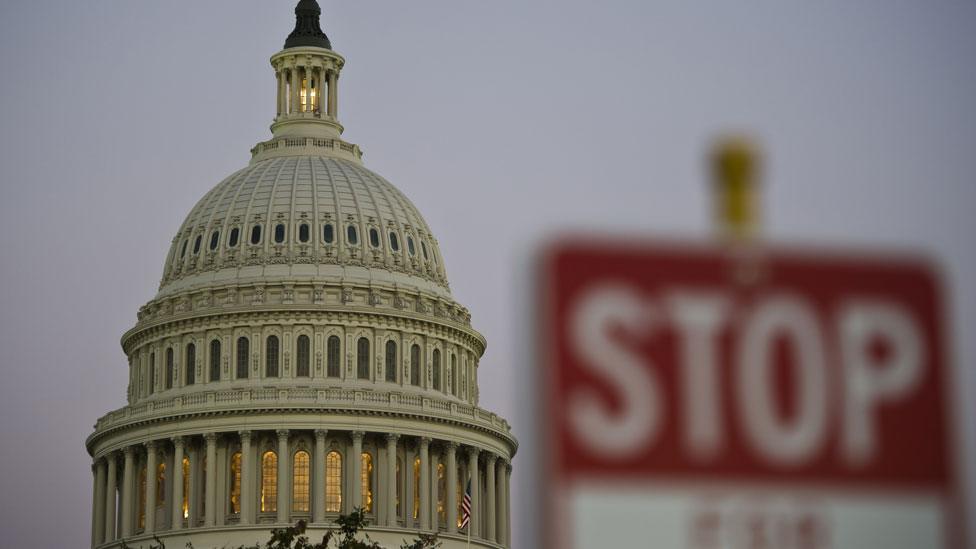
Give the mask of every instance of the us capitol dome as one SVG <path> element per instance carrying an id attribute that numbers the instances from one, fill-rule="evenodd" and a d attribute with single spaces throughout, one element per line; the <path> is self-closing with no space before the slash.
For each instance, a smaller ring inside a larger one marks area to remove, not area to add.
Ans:
<path id="1" fill-rule="evenodd" d="M 180 226 L 166 255 L 159 292 L 138 311 L 136 325 L 121 337 L 129 368 L 127 405 L 100 417 L 85 444 L 93 460 L 92 547 L 148 547 L 156 536 L 169 547 L 218 548 L 267 542 L 271 529 L 307 520 L 311 540 L 319 539 L 339 515 L 361 506 L 369 520 L 368 535 L 389 548 L 422 532 L 438 532 L 445 547 L 465 547 L 469 533 L 472 547 L 509 547 L 511 460 L 518 446 L 505 419 L 478 406 L 478 373 L 486 341 L 470 324 L 470 313 L 452 297 L 438 242 L 415 205 L 392 184 L 363 166 L 360 147 L 342 140 L 338 112 L 338 76 L 345 62 L 319 27 L 320 9 L 315 0 L 301 0 L 296 8 L 296 26 L 281 51 L 270 57 L 277 83 L 277 106 L 270 139 L 255 145 L 249 165 L 217 184 L 194 206 Z M 471 478 L 471 521 L 463 524 L 462 499 Z"/>

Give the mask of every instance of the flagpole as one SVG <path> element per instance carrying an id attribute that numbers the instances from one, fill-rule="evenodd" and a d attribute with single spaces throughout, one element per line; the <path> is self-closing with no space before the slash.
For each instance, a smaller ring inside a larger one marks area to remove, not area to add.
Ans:
<path id="1" fill-rule="evenodd" d="M 467 549 L 470 549 L 471 539 L 471 522 L 469 519 L 469 522 L 467 526 Z"/>

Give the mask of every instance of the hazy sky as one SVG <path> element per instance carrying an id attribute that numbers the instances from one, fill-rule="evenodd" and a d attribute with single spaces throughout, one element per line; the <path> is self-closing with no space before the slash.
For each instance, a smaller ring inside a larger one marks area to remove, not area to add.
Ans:
<path id="1" fill-rule="evenodd" d="M 976 2 L 856 2 L 442 1 L 323 3 L 323 27 L 347 63 L 340 80 L 339 106 L 346 139 L 364 147 L 366 166 L 392 181 L 416 203 L 439 239 L 456 299 L 471 309 L 474 324 L 490 342 L 480 370 L 482 405 L 509 417 L 522 443 L 513 475 L 514 533 L 518 547 L 529 548 L 536 506 L 526 493 L 535 445 L 531 429 L 532 365 L 524 351 L 532 292 L 526 285 L 530 253 L 542 236 L 564 228 L 610 230 L 630 235 L 707 235 L 710 226 L 702 154 L 715 133 L 742 128 L 760 137 L 766 151 L 765 233 L 771 240 L 893 247 L 920 251 L 942 264 L 948 287 L 967 433 L 976 433 L 976 337 Z M 123 404 L 128 374 L 118 340 L 157 289 L 165 253 L 185 214 L 209 188 L 248 162 L 250 146 L 268 137 L 276 85 L 268 60 L 292 29 L 294 1 L 3 1 L 0 5 L 0 189 L 0 441 L 0 538 L 5 546 L 82 547 L 89 541 L 92 476 L 83 442 L 97 417 Z M 976 464 L 976 437 L 967 437 L 967 461 Z"/>

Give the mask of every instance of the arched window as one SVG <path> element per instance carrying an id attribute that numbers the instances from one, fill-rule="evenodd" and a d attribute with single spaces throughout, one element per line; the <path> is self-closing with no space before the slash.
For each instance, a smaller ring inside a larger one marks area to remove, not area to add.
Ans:
<path id="1" fill-rule="evenodd" d="M 261 487 L 260 508 L 262 512 L 273 512 L 277 510 L 277 456 L 275 452 L 269 450 L 264 453 L 262 457 L 262 466 Z"/>
<path id="2" fill-rule="evenodd" d="M 369 355 L 370 349 L 369 340 L 364 337 L 358 338 L 357 347 L 357 379 L 369 379 L 370 375 L 370 359 Z"/>
<path id="3" fill-rule="evenodd" d="M 144 463 L 139 472 L 139 488 L 138 511 L 138 528 L 143 529 L 145 526 L 146 508 L 147 488 L 147 471 Z"/>
<path id="4" fill-rule="evenodd" d="M 231 483 L 229 495 L 229 501 L 230 513 L 237 514 L 241 513 L 242 479 L 242 473 L 241 469 L 242 463 L 242 452 L 236 452 L 231 456 L 230 465 L 230 481 Z"/>
<path id="5" fill-rule="evenodd" d="M 188 239 L 185 239 L 181 247 L 180 257 L 181 259 L 185 257 L 186 250 L 188 245 Z"/>
<path id="6" fill-rule="evenodd" d="M 221 344 L 219 340 L 215 339 L 211 341 L 210 348 L 210 373 L 209 382 L 215 382 L 220 380 L 220 364 Z"/>
<path id="7" fill-rule="evenodd" d="M 238 227 L 234 227 L 231 231 L 230 236 L 228 242 L 228 248 L 235 248 L 238 244 L 240 234 L 240 230 Z"/>
<path id="8" fill-rule="evenodd" d="M 277 336 L 271 335 L 266 340 L 266 377 L 279 377 L 279 340 Z"/>
<path id="9" fill-rule="evenodd" d="M 457 397 L 458 381 L 458 375 L 457 358 L 456 354 L 451 353 L 451 394 Z"/>
<path id="10" fill-rule="evenodd" d="M 274 239 L 275 243 L 281 244 L 285 241 L 286 229 L 284 224 L 279 223 L 275 226 L 274 235 Z"/>
<path id="11" fill-rule="evenodd" d="M 340 338 L 333 335 L 328 338 L 327 347 L 327 376 L 336 378 L 340 377 Z"/>
<path id="12" fill-rule="evenodd" d="M 326 511 L 337 513 L 341 511 L 342 499 L 342 459 L 340 454 L 336 451 L 330 451 L 326 458 Z"/>
<path id="13" fill-rule="evenodd" d="M 438 522 L 443 524 L 446 520 L 446 470 L 443 463 L 437 463 L 436 471 L 437 469 L 437 500 L 436 505 Z"/>
<path id="14" fill-rule="evenodd" d="M 413 493 L 413 519 L 418 520 L 420 508 L 420 493 L 421 465 L 421 461 L 419 457 L 414 459 L 413 470 L 413 484 L 414 488 Z"/>
<path id="15" fill-rule="evenodd" d="M 432 381 L 433 389 L 439 391 L 441 390 L 441 364 L 440 359 L 441 357 L 439 349 L 434 349 L 432 353 Z"/>
<path id="16" fill-rule="evenodd" d="M 407 245 L 408 251 L 411 256 L 414 256 L 416 253 L 414 242 L 411 236 L 407 235 Z"/>
<path id="17" fill-rule="evenodd" d="M 190 461 L 188 457 L 183 457 L 182 462 L 182 473 L 183 493 L 181 505 L 182 513 L 184 519 L 189 518 L 189 506 L 190 484 Z"/>
<path id="18" fill-rule="evenodd" d="M 389 239 L 391 250 L 398 253 L 400 249 L 399 245 L 399 241 L 397 235 L 393 232 L 389 232 Z"/>
<path id="19" fill-rule="evenodd" d="M 362 508 L 365 513 L 373 513 L 373 459 L 371 454 L 364 451 L 361 455 L 361 468 Z"/>
<path id="20" fill-rule="evenodd" d="M 402 504 L 403 474 L 402 459 L 398 456 L 396 459 L 396 482 L 395 493 L 396 517 L 402 517 Z"/>
<path id="21" fill-rule="evenodd" d="M 248 338 L 242 336 L 237 339 L 237 352 L 236 375 L 237 379 L 244 379 L 248 378 L 249 370 L 248 366 L 249 352 L 249 342 Z"/>
<path id="22" fill-rule="evenodd" d="M 410 379 L 413 386 L 421 386 L 420 348 L 419 345 L 415 344 L 411 346 L 410 359 Z"/>
<path id="23" fill-rule="evenodd" d="M 299 225 L 299 232 L 298 230 L 299 238 L 300 243 L 307 243 L 310 238 L 310 232 L 308 224 L 303 223 Z"/>
<path id="24" fill-rule="evenodd" d="M 370 228 L 369 233 L 370 245 L 375 248 L 378 248 L 380 245 L 380 240 L 378 232 L 375 228 Z"/>
<path id="25" fill-rule="evenodd" d="M 161 462 L 157 465 L 156 480 L 156 501 L 155 503 L 156 507 L 161 507 L 165 505 L 166 499 L 165 489 L 166 487 L 166 462 Z"/>
<path id="26" fill-rule="evenodd" d="M 300 450 L 294 454 L 293 463 L 293 492 L 292 510 L 295 512 L 308 512 L 310 508 L 309 503 L 310 458 L 309 453 L 303 450 Z"/>
<path id="27" fill-rule="evenodd" d="M 424 260 L 429 260 L 427 249 L 425 242 L 422 241 L 421 244 Z"/>
<path id="28" fill-rule="evenodd" d="M 210 245 L 210 250 L 212 251 L 216 250 L 219 244 L 219 240 L 220 234 L 218 230 L 216 230 L 211 234 Z"/>
<path id="29" fill-rule="evenodd" d="M 386 343 L 385 370 L 386 381 L 395 383 L 397 378 L 396 365 L 397 365 L 396 348 L 396 343 L 391 340 Z"/>
<path id="30" fill-rule="evenodd" d="M 155 355 L 153 351 L 149 357 L 149 371 L 150 369 L 148 388 L 148 394 L 150 395 L 154 393 L 155 386 L 156 380 L 156 372 Z"/>
<path id="31" fill-rule="evenodd" d="M 349 225 L 347 228 L 347 240 L 350 245 L 358 245 L 358 233 L 356 227 L 353 225 Z"/>
<path id="32" fill-rule="evenodd" d="M 324 243 L 329 244 L 334 243 L 334 229 L 333 225 L 329 224 L 325 224 L 323 228 L 323 239 Z"/>
<path id="33" fill-rule="evenodd" d="M 198 254 L 200 250 L 202 239 L 202 235 L 198 235 L 194 241 L 193 252 L 194 255 Z"/>
<path id="34" fill-rule="evenodd" d="M 174 351 L 171 347 L 166 349 L 166 365 L 165 372 L 166 376 L 165 383 L 165 389 L 171 389 L 173 386 L 173 381 L 175 372 L 174 369 Z"/>
<path id="35" fill-rule="evenodd" d="M 296 370 L 296 375 L 299 377 L 309 377 L 310 373 L 310 340 L 308 336 L 304 335 L 300 335 L 297 339 L 296 348 L 297 361 Z"/>
<path id="36" fill-rule="evenodd" d="M 193 385 L 195 382 L 195 344 L 191 343 L 187 345 L 186 356 L 185 379 L 186 385 Z"/>
<path id="37" fill-rule="evenodd" d="M 261 225 L 254 225 L 252 228 L 251 237 L 250 241 L 252 245 L 258 245 L 261 241 L 261 235 L 262 229 Z"/>

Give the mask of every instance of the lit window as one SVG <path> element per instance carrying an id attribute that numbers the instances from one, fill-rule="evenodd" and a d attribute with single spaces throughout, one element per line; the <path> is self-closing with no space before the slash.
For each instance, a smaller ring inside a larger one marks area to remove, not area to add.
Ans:
<path id="1" fill-rule="evenodd" d="M 183 493 L 181 505 L 182 513 L 184 519 L 189 518 L 189 507 L 190 485 L 190 461 L 188 457 L 183 457 L 182 462 L 182 473 Z"/>
<path id="2" fill-rule="evenodd" d="M 432 377 L 433 389 L 439 391 L 441 390 L 441 366 L 440 359 L 441 357 L 439 349 L 434 349 L 432 353 Z"/>
<path id="3" fill-rule="evenodd" d="M 443 463 L 437 463 L 437 501 L 436 503 L 437 507 L 438 520 L 442 523 L 446 521 L 446 480 L 445 467 Z"/>
<path id="4" fill-rule="evenodd" d="M 186 358 L 186 368 L 185 375 L 186 385 L 193 385 L 195 382 L 195 345 L 191 343 L 187 345 Z"/>
<path id="5" fill-rule="evenodd" d="M 340 376 L 340 338 L 333 335 L 328 338 L 327 351 L 327 376 L 337 378 Z"/>
<path id="6" fill-rule="evenodd" d="M 231 476 L 231 484 L 229 500 L 230 512 L 236 514 L 241 513 L 241 495 L 242 477 L 241 472 L 242 460 L 242 456 L 241 452 L 236 452 L 232 455 L 230 464 Z"/>
<path id="7" fill-rule="evenodd" d="M 283 224 L 277 224 L 275 227 L 274 240 L 276 241 L 274 242 L 279 244 L 284 242 L 286 234 L 285 225 Z"/>
<path id="8" fill-rule="evenodd" d="M 165 504 L 166 498 L 165 490 L 166 484 L 166 463 L 162 462 L 157 465 L 156 482 L 156 501 L 155 503 L 157 507 L 161 507 Z"/>
<path id="9" fill-rule="evenodd" d="M 209 382 L 215 382 L 220 380 L 220 365 L 221 343 L 219 340 L 215 339 L 211 341 L 210 348 L 210 375 Z"/>
<path id="10" fill-rule="evenodd" d="M 194 241 L 193 252 L 194 255 L 198 254 L 200 250 L 202 239 L 202 235 L 198 235 Z"/>
<path id="11" fill-rule="evenodd" d="M 377 248 L 380 246 L 380 241 L 378 231 L 374 228 L 370 228 L 369 232 L 370 244 L 372 247 Z"/>
<path id="12" fill-rule="evenodd" d="M 239 337 L 237 341 L 237 360 L 236 377 L 239 379 L 244 379 L 248 377 L 249 370 L 248 369 L 249 341 L 246 337 Z"/>
<path id="13" fill-rule="evenodd" d="M 340 454 L 336 451 L 332 451 L 327 454 L 326 463 L 326 511 L 336 513 L 341 512 L 342 498 L 342 459 Z"/>
<path id="14" fill-rule="evenodd" d="M 334 239 L 334 227 L 330 224 L 325 224 L 323 230 L 323 241 L 327 244 L 333 243 Z"/>
<path id="15" fill-rule="evenodd" d="M 277 454 L 272 451 L 268 451 L 263 454 L 262 459 L 261 496 L 260 505 L 261 512 L 273 512 L 277 510 Z"/>
<path id="16" fill-rule="evenodd" d="M 279 377 L 279 339 L 273 335 L 267 338 L 266 343 L 266 377 Z"/>
<path id="17" fill-rule="evenodd" d="M 413 493 L 413 519 L 417 519 L 419 517 L 420 505 L 420 496 L 421 486 L 420 482 L 421 476 L 421 461 L 419 457 L 414 459 L 413 470 L 413 474 L 414 480 L 413 484 L 414 488 Z"/>
<path id="18" fill-rule="evenodd" d="M 386 374 L 386 381 L 391 382 L 396 382 L 396 343 L 392 340 L 387 342 L 386 347 L 386 359 L 385 364 Z"/>
<path id="19" fill-rule="evenodd" d="M 397 235 L 393 232 L 390 232 L 389 235 L 390 246 L 393 252 L 399 252 L 399 243 Z"/>
<path id="20" fill-rule="evenodd" d="M 228 243 L 228 247 L 233 248 L 238 245 L 240 229 L 236 227 L 231 230 L 231 231 Z"/>
<path id="21" fill-rule="evenodd" d="M 300 335 L 297 340 L 297 358 L 296 375 L 299 377 L 309 377 L 310 373 L 310 339 L 305 335 Z"/>
<path id="22" fill-rule="evenodd" d="M 170 389 L 173 387 L 174 369 L 174 352 L 172 348 L 167 348 L 166 353 L 166 370 L 165 389 Z"/>
<path id="23" fill-rule="evenodd" d="M 412 385 L 417 386 L 421 386 L 421 377 L 420 354 L 420 348 L 416 343 L 411 347 L 410 362 L 410 376 Z"/>
<path id="24" fill-rule="evenodd" d="M 261 241 L 261 225 L 256 225 L 252 227 L 251 237 L 250 241 L 252 245 L 258 245 Z"/>
<path id="25" fill-rule="evenodd" d="M 303 223 L 299 227 L 299 241 L 303 243 L 307 243 L 310 239 L 310 235 L 309 226 Z"/>
<path id="26" fill-rule="evenodd" d="M 358 233 L 356 227 L 350 224 L 347 228 L 347 239 L 350 245 L 358 245 Z"/>
<path id="27" fill-rule="evenodd" d="M 293 495 L 292 510 L 296 512 L 309 512 L 309 481 L 310 477 L 309 462 L 310 461 L 308 452 L 301 450 L 295 453 L 293 461 Z"/>
<path id="28" fill-rule="evenodd" d="M 214 231 L 211 236 L 210 243 L 210 250 L 212 251 L 216 250 L 219 244 L 219 239 L 220 235 L 219 231 Z"/>
<path id="29" fill-rule="evenodd" d="M 357 343 L 357 379 L 369 379 L 370 375 L 369 340 L 364 337 L 360 337 Z"/>
<path id="30" fill-rule="evenodd" d="M 364 452 L 361 455 L 361 463 L 362 467 L 361 474 L 362 500 L 362 508 L 365 513 L 373 513 L 373 460 L 370 453 Z"/>

